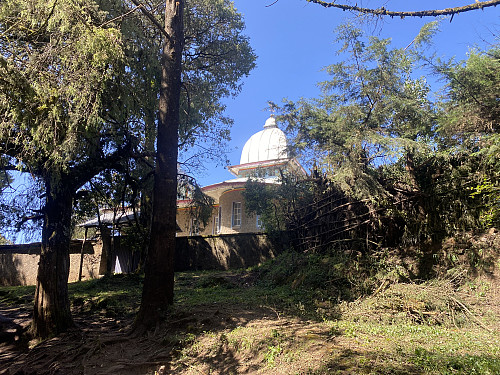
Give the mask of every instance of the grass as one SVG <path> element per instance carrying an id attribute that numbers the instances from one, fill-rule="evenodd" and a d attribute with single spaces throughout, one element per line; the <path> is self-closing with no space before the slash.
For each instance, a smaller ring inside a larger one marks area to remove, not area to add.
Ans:
<path id="1" fill-rule="evenodd" d="M 78 311 L 79 313 L 90 314 L 97 312 L 101 312 L 108 318 L 131 316 L 136 313 L 140 303 L 140 299 L 142 288 L 142 277 L 138 275 L 119 275 L 121 274 L 82 282 L 72 283 L 68 287 L 70 296 L 71 304 L 74 310 Z"/>
<path id="2" fill-rule="evenodd" d="M 185 323 L 166 330 L 158 344 L 173 349 L 172 368 L 187 374 L 217 370 L 221 373 L 259 372 L 321 375 L 332 374 L 500 374 L 500 332 L 488 327 L 498 327 L 498 310 L 486 312 L 481 310 L 481 301 L 487 301 L 497 287 L 492 281 L 466 280 L 459 289 L 443 278 L 417 284 L 392 281 L 387 286 L 361 298 L 346 289 L 355 278 L 345 273 L 342 264 L 334 258 L 301 260 L 286 254 L 284 258 L 251 271 L 205 272 L 177 273 L 175 288 L 175 305 L 170 319 L 179 321 L 188 316 Z M 69 290 L 72 306 L 77 314 L 103 314 L 107 317 L 133 316 L 140 302 L 142 276 L 117 276 L 70 284 Z M 0 302 L 13 305 L 32 303 L 34 287 L 0 287 Z M 478 303 L 472 308 L 465 298 L 473 298 Z M 325 282 L 338 279 L 338 284 Z M 199 320 L 190 318 L 200 314 Z"/>
<path id="3" fill-rule="evenodd" d="M 35 290 L 35 286 L 13 286 L 15 287 L 7 286 L 0 286 L 0 302 L 4 303 L 8 305 L 24 305 L 28 304 L 32 301 Z"/>

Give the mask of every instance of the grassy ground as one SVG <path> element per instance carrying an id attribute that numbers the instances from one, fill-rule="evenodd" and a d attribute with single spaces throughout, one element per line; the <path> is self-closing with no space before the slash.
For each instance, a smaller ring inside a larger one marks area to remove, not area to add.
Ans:
<path id="1" fill-rule="evenodd" d="M 362 290 L 367 281 L 356 283 L 339 264 L 339 259 L 320 257 L 304 260 L 292 255 L 287 255 L 259 269 L 241 271 L 180 273 L 176 275 L 176 302 L 167 319 L 146 337 L 135 337 L 127 335 L 139 304 L 142 281 L 140 276 L 118 276 L 72 284 L 69 288 L 75 320 L 81 330 L 39 344 L 26 353 L 4 345 L 3 352 L 11 355 L 0 356 L 0 374 L 20 373 L 83 374 L 446 374 L 500 374 L 500 263 L 497 259 L 491 272 L 471 278 L 462 278 L 458 284 L 455 277 L 439 278 L 417 283 L 372 276 L 372 292 L 361 297 L 349 293 L 349 289 Z M 1 287 L 0 292 L 0 310 L 13 314 L 18 309 L 30 311 L 34 291 L 32 287 Z"/>

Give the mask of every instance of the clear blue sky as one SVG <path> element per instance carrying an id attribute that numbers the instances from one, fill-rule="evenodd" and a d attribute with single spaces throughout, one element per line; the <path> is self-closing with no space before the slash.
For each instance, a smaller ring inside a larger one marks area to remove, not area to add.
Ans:
<path id="1" fill-rule="evenodd" d="M 236 99 L 227 100 L 227 114 L 235 120 L 231 135 L 232 139 L 228 146 L 231 151 L 228 155 L 231 164 L 238 164 L 242 147 L 250 136 L 261 129 L 269 114 L 266 110 L 268 100 L 279 103 L 286 97 L 292 100 L 316 97 L 320 94 L 316 84 L 327 78 L 322 68 L 338 61 L 334 30 L 339 24 L 353 17 L 352 13 L 342 11 L 338 9 L 326 9 L 315 4 L 308 3 L 304 0 L 278 0 L 275 4 L 268 7 L 275 0 L 234 0 L 236 7 L 244 16 L 247 34 L 258 58 L 256 67 L 245 81 L 242 92 Z M 441 31 L 434 39 L 434 47 L 438 55 L 450 57 L 455 56 L 460 60 L 465 59 L 467 51 L 475 46 L 484 47 L 487 42 L 494 43 L 494 34 L 500 31 L 500 7 L 493 7 L 480 11 L 474 11 L 456 15 L 451 23 L 447 17 L 441 23 Z M 417 34 L 421 26 L 435 18 L 421 19 L 417 18 L 395 19 L 386 18 L 378 23 L 365 26 L 366 30 L 380 37 L 392 37 L 395 47 L 404 47 L 410 43 Z M 374 0 L 359 0 L 358 5 L 377 7 L 382 5 L 391 10 L 439 9 L 471 3 L 475 0 L 442 0 L 428 1 L 390 0 L 386 1 Z M 234 178 L 223 166 L 207 165 L 207 171 L 196 176 L 201 186 Z"/>

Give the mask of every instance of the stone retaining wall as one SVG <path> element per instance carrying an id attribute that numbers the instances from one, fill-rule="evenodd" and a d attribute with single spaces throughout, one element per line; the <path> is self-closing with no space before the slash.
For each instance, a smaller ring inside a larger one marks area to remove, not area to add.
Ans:
<path id="1" fill-rule="evenodd" d="M 276 252 L 273 247 L 266 234 L 260 234 L 244 233 L 242 234 L 228 234 L 207 236 L 177 237 L 175 267 L 176 271 L 198 270 L 212 270 L 216 269 L 223 270 L 241 268 L 245 268 L 259 264 L 266 260 L 276 256 Z"/>
<path id="2" fill-rule="evenodd" d="M 202 270 L 223 270 L 241 268 L 245 268 L 259 264 L 268 259 L 275 257 L 276 253 L 266 234 L 259 234 L 245 233 L 207 236 L 177 237 L 176 243 L 175 271 Z M 40 251 L 40 243 L 33 244 L 0 246 L 0 285 L 35 285 Z M 85 245 L 82 272 L 82 279 L 85 280 L 98 277 L 105 269 L 106 259 L 102 255 L 102 241 L 87 241 Z M 131 263 L 132 258 L 127 250 L 120 246 L 120 240 L 115 240 L 116 251 L 114 252 L 112 266 L 115 272 L 131 271 L 130 267 L 124 267 Z M 78 280 L 82 242 L 76 240 L 71 242 L 69 282 L 74 282 Z"/>
<path id="3" fill-rule="evenodd" d="M 13 245 L 6 245 L 0 246 L 0 286 L 13 285 L 35 285 L 36 281 L 40 251 L 40 243 L 31 243 L 33 244 Z M 82 280 L 98 277 L 98 272 L 102 246 L 95 242 L 88 241 L 85 245 L 84 250 L 84 258 L 82 270 Z M 70 249 L 70 267 L 69 282 L 73 282 L 78 280 L 79 270 L 81 255 L 82 241 L 72 241 Z"/>

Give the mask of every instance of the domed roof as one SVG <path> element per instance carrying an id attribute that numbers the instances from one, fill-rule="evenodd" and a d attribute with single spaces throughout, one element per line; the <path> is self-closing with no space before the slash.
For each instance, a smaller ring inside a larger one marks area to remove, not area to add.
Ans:
<path id="1" fill-rule="evenodd" d="M 244 146 L 241 155 L 240 164 L 244 164 L 279 159 L 285 159 L 288 157 L 287 148 L 287 142 L 284 132 L 277 127 L 275 119 L 272 115 L 265 123 L 264 129 L 251 136 Z"/>

